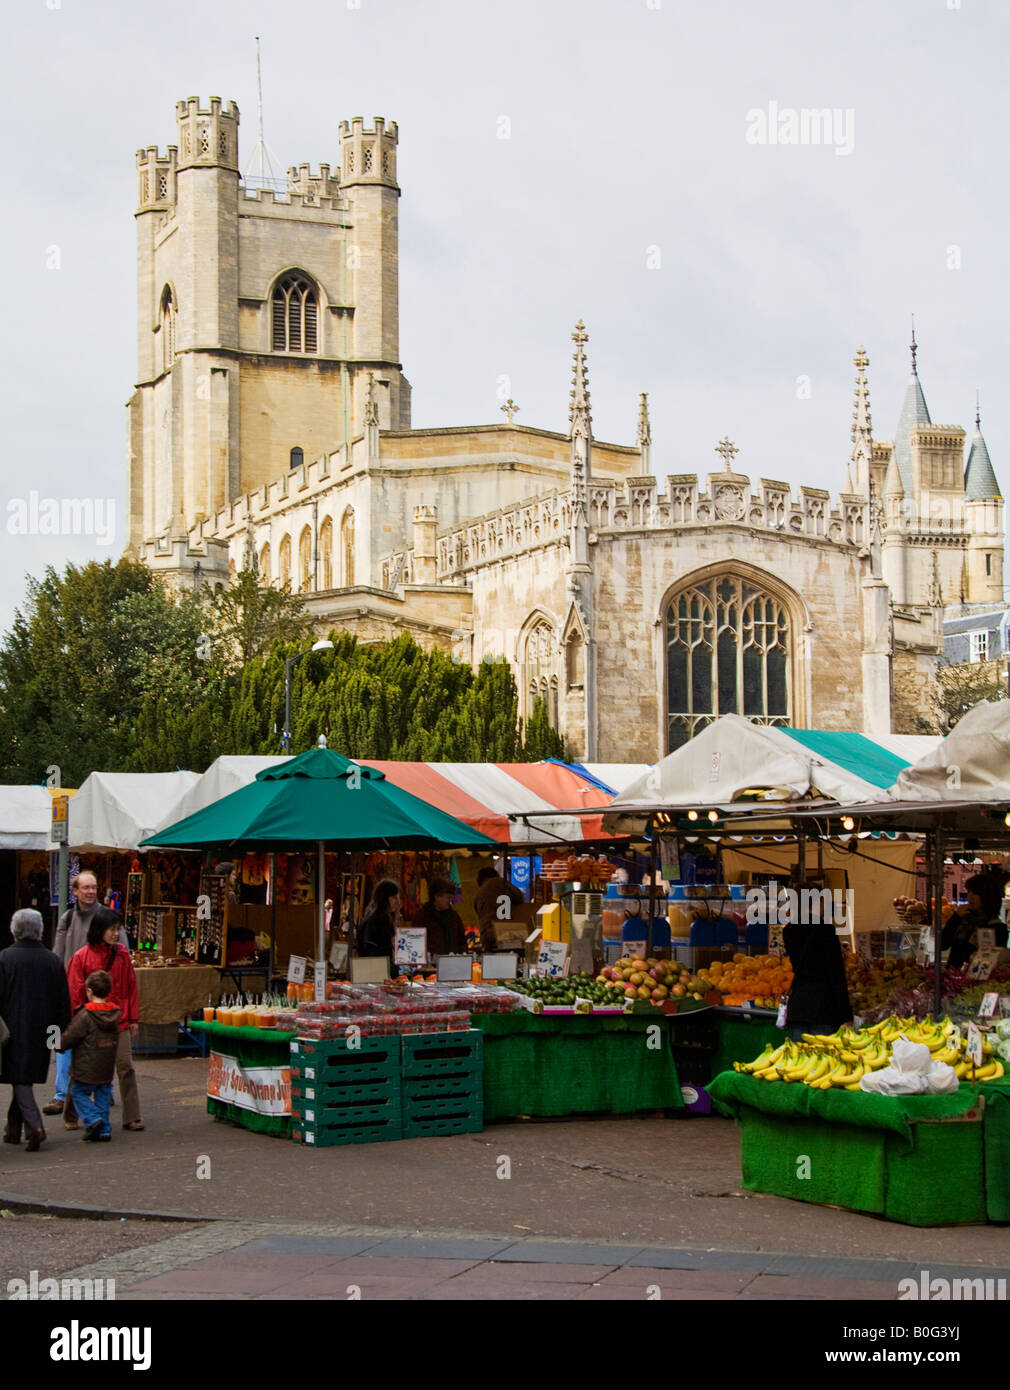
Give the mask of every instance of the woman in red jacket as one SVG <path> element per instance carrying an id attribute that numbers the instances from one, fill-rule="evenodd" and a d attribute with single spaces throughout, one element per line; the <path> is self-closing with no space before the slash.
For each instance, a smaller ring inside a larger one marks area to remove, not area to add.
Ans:
<path id="1" fill-rule="evenodd" d="M 75 1013 L 87 1003 L 85 980 L 93 970 L 105 970 L 113 981 L 110 997 L 121 1008 L 116 1063 L 123 1108 L 123 1130 L 138 1131 L 145 1129 L 141 1119 L 138 1087 L 132 1058 L 131 1039 L 136 1037 L 139 1023 L 139 1008 L 137 978 L 127 949 L 120 944 L 121 917 L 111 910 L 100 908 L 95 911 L 88 928 L 87 943 L 72 957 L 68 970 L 71 1010 Z M 68 1096 L 64 1115 L 66 1128 L 78 1128 L 76 1113 Z"/>

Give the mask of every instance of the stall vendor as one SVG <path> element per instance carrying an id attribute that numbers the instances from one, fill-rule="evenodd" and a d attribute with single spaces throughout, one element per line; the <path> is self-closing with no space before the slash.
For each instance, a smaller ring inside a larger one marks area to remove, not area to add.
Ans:
<path id="1" fill-rule="evenodd" d="M 466 948 L 465 929 L 461 918 L 451 904 L 454 889 L 450 880 L 436 877 L 430 884 L 429 897 L 414 925 L 427 930 L 427 953 L 430 960 L 441 954 L 464 953 Z"/>
<path id="2" fill-rule="evenodd" d="M 853 1017 L 841 947 L 833 924 L 812 923 L 783 926 L 783 943 L 793 969 L 794 977 L 787 1004 L 786 1025 L 794 1039 L 799 1039 L 804 1032 L 831 1035 L 843 1024 L 851 1021 Z"/>
<path id="3" fill-rule="evenodd" d="M 949 950 L 948 965 L 953 969 L 960 970 L 965 966 L 978 947 L 978 931 L 987 927 L 995 930 L 995 945 L 999 948 L 1006 948 L 1008 931 L 999 914 L 1003 896 L 1003 875 L 989 872 L 975 875 L 966 882 L 967 907 L 959 908 L 948 920 L 944 927 L 941 942 L 942 949 Z"/>

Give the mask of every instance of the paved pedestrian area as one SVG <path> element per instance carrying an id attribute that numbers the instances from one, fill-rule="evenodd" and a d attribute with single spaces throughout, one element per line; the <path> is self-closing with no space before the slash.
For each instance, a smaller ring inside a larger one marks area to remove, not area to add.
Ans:
<path id="1" fill-rule="evenodd" d="M 458 1233 L 424 1233 L 299 1223 L 220 1222 L 68 1271 L 68 1278 L 115 1279 L 117 1300 L 257 1300 L 626 1301 L 896 1300 L 900 1278 L 919 1277 L 919 1267 L 906 1261 L 812 1257 L 755 1250 L 646 1246 L 487 1237 Z M 978 1277 L 979 1266 L 930 1265 L 932 1277 Z M 1010 1268 L 984 1271 L 992 1277 L 1010 1277 Z"/>

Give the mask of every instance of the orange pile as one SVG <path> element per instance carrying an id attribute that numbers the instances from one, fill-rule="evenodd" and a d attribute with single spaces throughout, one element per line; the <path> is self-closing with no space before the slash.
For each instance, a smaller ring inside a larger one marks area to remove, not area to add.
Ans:
<path id="1" fill-rule="evenodd" d="M 736 1007 L 752 1001 L 755 1005 L 771 1008 L 778 1005 L 782 995 L 787 993 L 792 983 L 793 973 L 788 958 L 770 955 L 750 956 L 736 953 L 731 962 L 715 961 L 709 966 L 698 971 L 696 977 L 723 995 L 722 1004 Z"/>

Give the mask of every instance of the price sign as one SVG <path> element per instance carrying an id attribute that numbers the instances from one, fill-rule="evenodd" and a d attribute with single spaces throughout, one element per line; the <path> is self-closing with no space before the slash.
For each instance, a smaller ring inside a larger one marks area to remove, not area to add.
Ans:
<path id="1" fill-rule="evenodd" d="M 984 995 L 979 1010 L 979 1017 L 993 1017 L 996 1011 L 1000 998 L 998 992 L 989 992 Z"/>
<path id="2" fill-rule="evenodd" d="M 979 949 L 995 948 L 996 944 L 996 938 L 995 929 L 990 927 L 977 929 L 977 941 Z"/>
<path id="3" fill-rule="evenodd" d="M 1000 1013 L 1005 1017 L 1010 1015 L 1010 995 L 1001 995 L 999 1002 Z"/>
<path id="4" fill-rule="evenodd" d="M 988 979 L 998 963 L 1001 952 L 998 947 L 982 948 L 976 952 L 966 972 L 969 977 L 979 981 L 983 981 Z"/>
<path id="5" fill-rule="evenodd" d="M 916 951 L 916 964 L 925 965 L 931 963 L 933 959 L 933 935 L 932 928 L 925 927 L 920 930 Z"/>
<path id="6" fill-rule="evenodd" d="M 626 941 L 622 942 L 622 948 L 625 958 L 644 958 L 647 948 L 647 940 L 639 941 Z"/>
<path id="7" fill-rule="evenodd" d="M 983 1058 L 983 1043 L 982 1034 L 976 1024 L 969 1022 L 967 1033 L 967 1045 L 966 1054 L 976 1067 L 981 1067 Z"/>
<path id="8" fill-rule="evenodd" d="M 315 963 L 314 968 L 314 998 L 315 1002 L 325 1002 L 326 996 L 326 961 L 320 961 Z"/>
<path id="9" fill-rule="evenodd" d="M 782 956 L 785 952 L 783 932 L 783 928 L 781 924 L 773 924 L 769 926 L 768 947 L 768 954 Z"/>
<path id="10" fill-rule="evenodd" d="M 305 978 L 307 961 L 305 957 L 293 955 L 289 959 L 289 964 L 287 978 L 288 982 L 300 984 L 304 983 Z"/>
<path id="11" fill-rule="evenodd" d="M 427 958 L 427 931 L 423 928 L 398 928 L 394 940 L 394 961 L 397 965 L 416 966 L 423 964 Z"/>
<path id="12" fill-rule="evenodd" d="M 546 941 L 541 943 L 537 961 L 538 972 L 552 978 L 560 978 L 567 973 L 569 950 L 569 943 Z"/>

